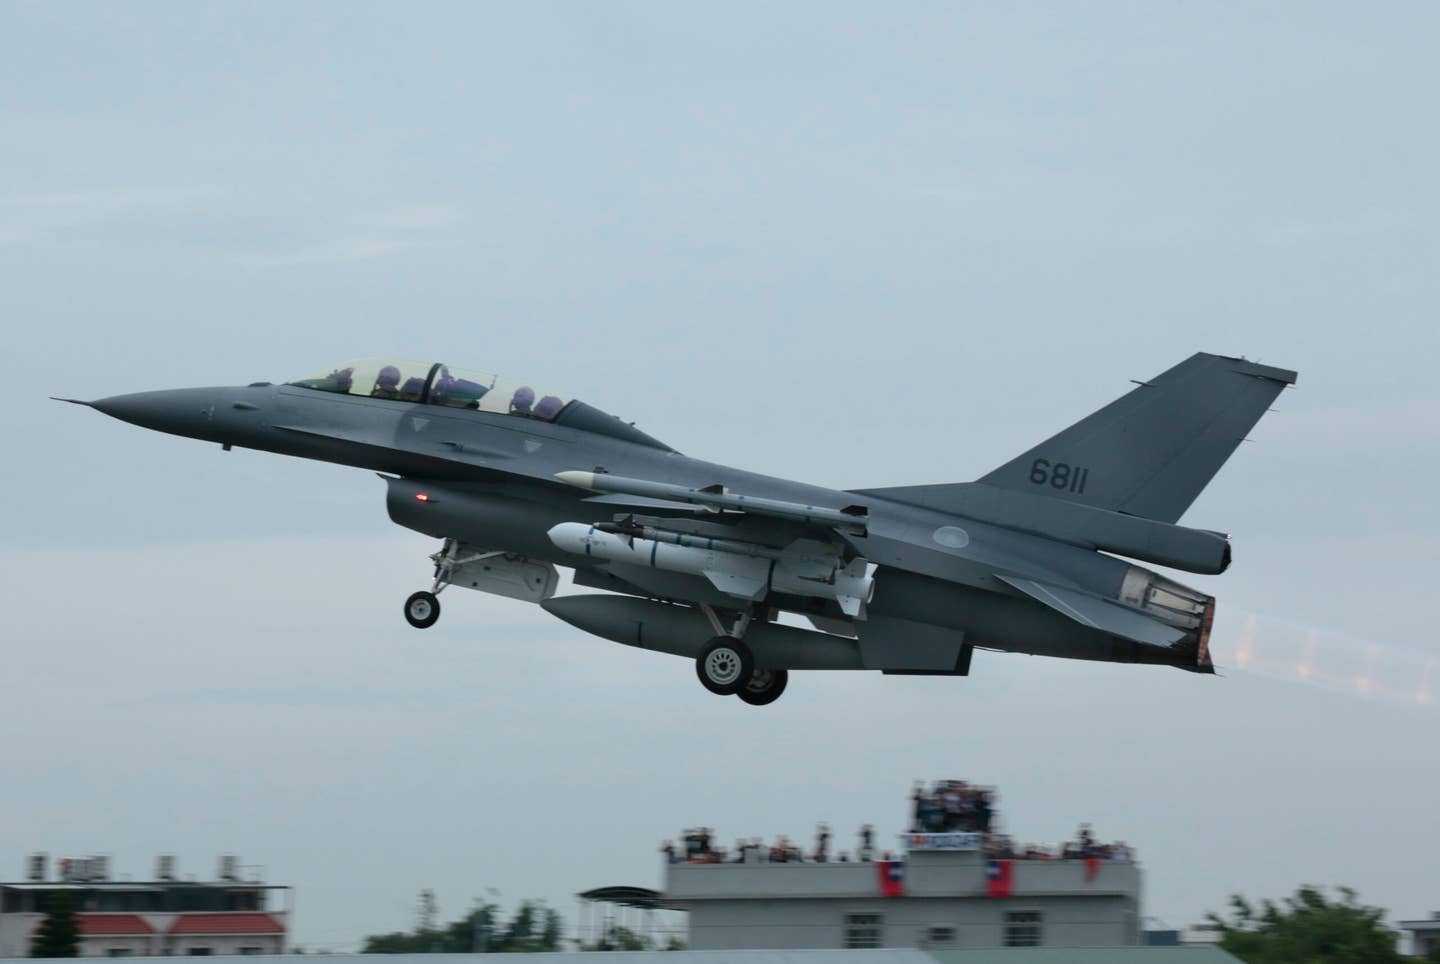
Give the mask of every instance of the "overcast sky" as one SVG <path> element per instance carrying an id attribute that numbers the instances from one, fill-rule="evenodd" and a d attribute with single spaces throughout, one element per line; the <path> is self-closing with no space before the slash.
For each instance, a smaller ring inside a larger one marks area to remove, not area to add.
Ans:
<path id="1" fill-rule="evenodd" d="M 1233 892 L 1281 897 L 1303 882 L 1351 885 L 1401 919 L 1437 909 L 1440 791 L 1435 614 L 1440 423 L 1437 8 L 1433 3 L 867 4 L 55 4 L 0 1 L 0 318 L 10 346 L 0 480 L 0 584 L 3 588 L 0 880 L 21 876 L 25 853 L 112 853 L 117 873 L 146 878 L 162 851 L 202 878 L 229 852 L 299 890 L 295 938 L 307 947 L 353 948 L 365 934 L 411 926 L 416 891 L 432 887 L 448 920 L 492 887 L 504 902 L 544 897 L 574 921 L 573 893 L 603 884 L 660 885 L 657 845 L 695 823 L 735 836 L 809 835 L 825 819 L 847 850 L 860 823 L 901 831 L 911 780 L 957 777 L 999 786 L 1005 825 L 1022 841 L 1059 842 L 1082 820 L 1138 849 L 1146 871 L 1145 913 L 1176 927 L 1199 919 Z M 966 680 L 799 673 L 781 702 L 760 710 L 704 693 L 687 662 L 596 640 L 522 603 L 454 590 L 439 625 L 421 634 L 403 623 L 400 602 L 428 581 L 431 541 L 390 524 L 373 475 L 148 433 L 45 397 L 288 379 L 349 357 L 391 354 L 506 372 L 621 415 L 691 455 L 840 488 L 971 480 L 1196 350 L 1240 354 L 1301 373 L 1183 521 L 1234 533 L 1236 563 L 1222 578 L 1183 577 L 1219 597 L 1222 676 L 980 653 Z"/>

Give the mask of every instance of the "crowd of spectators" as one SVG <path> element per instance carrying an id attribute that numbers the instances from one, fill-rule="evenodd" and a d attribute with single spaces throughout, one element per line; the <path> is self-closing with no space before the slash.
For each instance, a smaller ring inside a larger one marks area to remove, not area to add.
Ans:
<path id="1" fill-rule="evenodd" d="M 911 833 L 973 832 L 981 835 L 981 851 L 988 858 L 1027 860 L 1063 860 L 1094 859 L 1134 862 L 1134 851 L 1123 842 L 1098 843 L 1088 822 L 1080 825 L 1075 838 L 1057 847 L 1015 843 L 1009 835 L 999 832 L 995 788 L 974 785 L 962 780 L 941 780 L 928 786 L 918 781 L 911 794 L 912 806 Z M 668 840 L 660 848 L 670 863 L 824 863 L 890 859 L 890 853 L 876 853 L 873 827 L 867 823 L 859 829 L 855 851 L 842 851 L 832 856 L 830 827 L 823 822 L 817 826 L 814 845 L 808 850 L 783 835 L 767 846 L 761 838 L 737 839 L 732 849 L 717 845 L 712 828 L 698 827 L 684 831 L 680 847 Z"/>
<path id="2" fill-rule="evenodd" d="M 923 782 L 917 781 L 911 795 L 913 805 L 911 832 L 975 832 L 986 834 L 991 831 L 996 795 L 994 789 L 971 785 L 962 780 L 944 780 L 936 782 L 927 790 Z"/>
<path id="3" fill-rule="evenodd" d="M 704 826 L 683 831 L 680 848 L 667 839 L 660 849 L 670 863 L 813 863 L 869 861 L 875 857 L 873 827 L 867 824 L 860 828 L 853 857 L 849 851 L 842 851 L 832 857 L 830 846 L 832 835 L 827 823 L 817 825 L 814 846 L 808 851 L 787 836 L 780 835 L 767 847 L 761 838 L 737 839 L 733 848 L 728 849 L 715 843 L 713 830 Z"/>
<path id="4" fill-rule="evenodd" d="M 1015 844 L 1008 835 L 997 834 L 986 837 L 984 850 L 987 857 L 1005 859 L 1042 860 L 1064 860 L 1095 859 L 1134 862 L 1135 858 L 1133 849 L 1123 842 L 1101 843 L 1095 840 L 1090 825 L 1086 823 L 1080 825 L 1076 838 L 1057 847 L 1031 844 Z"/>

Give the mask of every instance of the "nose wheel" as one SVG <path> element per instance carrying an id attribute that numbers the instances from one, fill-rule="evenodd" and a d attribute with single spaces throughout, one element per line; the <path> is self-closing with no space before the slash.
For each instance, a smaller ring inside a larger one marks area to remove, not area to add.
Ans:
<path id="1" fill-rule="evenodd" d="M 437 597 L 434 593 L 427 591 L 416 591 L 405 601 L 404 614 L 407 621 L 413 627 L 420 629 L 428 628 L 438 620 L 440 613 L 440 605 Z"/>

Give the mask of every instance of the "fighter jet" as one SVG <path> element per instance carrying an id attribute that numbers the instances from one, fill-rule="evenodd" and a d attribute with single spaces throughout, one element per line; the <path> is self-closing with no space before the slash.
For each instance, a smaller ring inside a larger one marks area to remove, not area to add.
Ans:
<path id="1" fill-rule="evenodd" d="M 1136 562 L 1203 574 L 1221 574 L 1231 562 L 1231 541 L 1221 532 L 1178 525 L 1180 518 L 1296 373 L 1233 357 L 1194 355 L 973 482 L 840 491 L 691 459 L 628 423 L 577 399 L 541 391 L 524 382 L 443 364 L 377 359 L 348 362 L 287 383 L 153 391 L 75 402 L 139 426 L 180 436 L 373 470 L 385 480 L 390 519 L 440 541 L 429 587 L 409 596 L 402 610 L 411 627 L 435 625 L 442 590 L 458 586 L 533 603 L 577 628 L 615 642 L 691 659 L 703 688 L 756 706 L 771 703 L 785 690 L 791 670 L 872 670 L 880 673 L 967 676 L 975 649 L 1171 667 L 1213 674 L 1209 644 L 1216 600 Z M 602 593 L 555 596 L 559 566 L 574 569 L 574 585 Z"/>

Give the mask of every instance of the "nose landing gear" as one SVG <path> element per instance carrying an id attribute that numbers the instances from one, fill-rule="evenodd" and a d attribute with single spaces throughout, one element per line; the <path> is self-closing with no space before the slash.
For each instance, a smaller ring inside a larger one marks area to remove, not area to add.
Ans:
<path id="1" fill-rule="evenodd" d="M 487 593 L 538 603 L 553 596 L 559 577 L 554 566 L 497 550 L 491 550 L 447 538 L 440 551 L 429 556 L 434 565 L 433 583 L 429 590 L 414 593 L 405 601 L 404 616 L 412 627 L 423 629 L 432 626 L 439 619 L 440 609 L 437 597 L 447 586 L 454 585 Z"/>
<path id="2" fill-rule="evenodd" d="M 413 627 L 420 629 L 428 628 L 438 620 L 440 613 L 440 607 L 437 596 L 431 591 L 417 591 L 407 598 L 404 609 L 404 614 L 407 621 Z"/>

